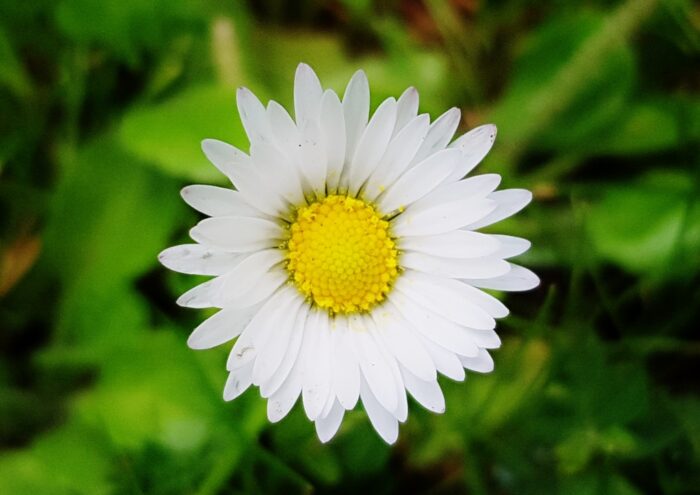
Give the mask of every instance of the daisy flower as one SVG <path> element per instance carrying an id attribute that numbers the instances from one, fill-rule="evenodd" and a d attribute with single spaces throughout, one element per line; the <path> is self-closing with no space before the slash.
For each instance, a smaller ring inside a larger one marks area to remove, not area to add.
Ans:
<path id="1" fill-rule="evenodd" d="M 520 189 L 496 190 L 501 176 L 492 173 L 465 178 L 490 150 L 496 135 L 495 125 L 480 126 L 453 141 L 461 112 L 454 107 L 431 123 L 428 114 L 418 114 L 418 92 L 413 88 L 382 102 L 370 118 L 370 90 L 364 71 L 354 73 L 341 100 L 335 92 L 324 88 L 309 65 L 298 65 L 294 87 L 294 118 L 274 100 L 265 106 L 245 87 L 237 91 L 238 110 L 250 143 L 249 154 L 218 140 L 206 139 L 201 145 L 210 162 L 229 178 L 235 189 L 201 185 L 186 186 L 181 193 L 188 205 L 208 216 L 189 231 L 194 243 L 167 248 L 158 258 L 165 267 L 180 272 L 215 277 L 183 294 L 176 302 L 183 307 L 221 309 L 195 329 L 187 341 L 192 349 L 209 349 L 237 338 L 228 358 L 224 398 L 231 401 L 254 384 L 267 401 L 267 415 L 272 423 L 285 417 L 299 398 L 322 443 L 336 435 L 346 410 L 353 410 L 360 400 L 374 428 L 388 444 L 397 441 L 399 423 L 408 419 L 407 393 L 428 410 L 442 414 L 445 404 L 437 373 L 458 381 L 465 379 L 465 369 L 488 373 L 494 366 L 488 350 L 500 347 L 494 321 L 509 314 L 503 303 L 482 290 L 519 291 L 533 288 L 540 282 L 532 272 L 507 260 L 529 249 L 527 239 L 477 232 L 521 210 L 531 199 L 531 193 Z"/>

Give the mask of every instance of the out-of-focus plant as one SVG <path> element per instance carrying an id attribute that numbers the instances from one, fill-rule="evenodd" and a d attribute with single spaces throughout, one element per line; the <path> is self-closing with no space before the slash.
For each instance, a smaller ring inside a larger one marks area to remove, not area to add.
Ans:
<path id="1" fill-rule="evenodd" d="M 693 494 L 700 485 L 700 400 L 694 371 L 700 350 L 695 330 L 700 313 L 700 107 L 697 66 L 700 43 L 697 6 L 686 0 L 547 2 L 440 0 L 251 2 L 78 0 L 15 2 L 0 1 L 0 475 L 0 493 L 18 494 L 352 492 Z M 198 147 L 202 137 L 216 137 L 247 147 L 235 110 L 235 86 L 254 83 L 267 96 L 289 104 L 290 75 L 299 61 L 309 62 L 338 91 L 355 68 L 364 68 L 372 81 L 373 103 L 413 85 L 421 90 L 421 109 L 433 112 L 454 104 L 463 110 L 463 130 L 490 121 L 500 126 L 495 148 L 482 167 L 503 173 L 505 182 L 523 182 L 536 192 L 533 206 L 503 229 L 534 240 L 526 262 L 544 276 L 540 290 L 511 299 L 512 313 L 501 329 L 504 345 L 495 353 L 496 371 L 489 376 L 470 375 L 465 386 L 445 383 L 449 407 L 445 415 L 413 414 L 398 445 L 391 450 L 374 437 L 362 415 L 350 415 L 335 441 L 322 447 L 299 410 L 279 425 L 265 426 L 264 403 L 251 391 L 233 405 L 222 402 L 219 370 L 226 354 L 192 354 L 184 348 L 187 332 L 198 319 L 169 302 L 193 282 L 158 268 L 155 254 L 166 245 L 185 239 L 194 215 L 179 204 L 178 189 L 187 182 L 215 180 Z"/>

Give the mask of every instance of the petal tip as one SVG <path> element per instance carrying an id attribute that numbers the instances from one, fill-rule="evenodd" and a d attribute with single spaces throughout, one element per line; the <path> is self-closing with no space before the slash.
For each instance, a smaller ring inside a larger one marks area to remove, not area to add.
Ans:
<path id="1" fill-rule="evenodd" d="M 180 191 L 180 196 L 184 199 L 186 200 L 191 194 L 192 192 L 192 185 L 190 185 L 183 187 Z"/>
<path id="2" fill-rule="evenodd" d="M 205 138 L 200 142 L 200 146 L 202 150 L 205 154 L 214 146 L 216 141 L 214 139 L 210 138 Z"/>
<path id="3" fill-rule="evenodd" d="M 305 62 L 300 62 L 297 66 L 296 70 L 296 74 L 298 75 L 304 71 L 309 72 L 313 72 L 313 70 L 309 64 Z"/>
<path id="4" fill-rule="evenodd" d="M 186 343 L 189 348 L 195 350 L 202 350 L 203 348 L 200 343 L 198 338 L 193 332 L 188 338 Z"/>

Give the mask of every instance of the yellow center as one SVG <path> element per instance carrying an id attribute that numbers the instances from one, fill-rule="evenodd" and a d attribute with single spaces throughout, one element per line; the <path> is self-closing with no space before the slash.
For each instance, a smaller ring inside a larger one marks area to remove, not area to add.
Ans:
<path id="1" fill-rule="evenodd" d="M 388 233 L 389 223 L 383 220 L 373 207 L 361 200 L 339 195 L 331 195 L 298 210 L 287 245 L 287 269 L 292 279 L 300 291 L 317 305 L 334 313 L 351 313 L 369 310 L 384 299 L 398 273 L 396 245 Z"/>

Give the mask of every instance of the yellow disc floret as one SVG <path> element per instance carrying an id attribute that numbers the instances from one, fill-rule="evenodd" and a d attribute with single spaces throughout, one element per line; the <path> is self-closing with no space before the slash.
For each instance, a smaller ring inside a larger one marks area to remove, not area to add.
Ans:
<path id="1" fill-rule="evenodd" d="M 384 299 L 398 273 L 397 258 L 398 254 L 394 240 L 388 235 L 389 223 L 382 219 L 372 206 L 361 200 L 339 195 L 332 195 L 299 209 L 290 228 L 290 235 L 287 245 L 287 268 L 291 279 L 303 294 L 313 300 L 315 304 L 334 313 L 354 313 L 368 310 Z"/>

